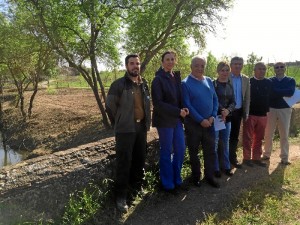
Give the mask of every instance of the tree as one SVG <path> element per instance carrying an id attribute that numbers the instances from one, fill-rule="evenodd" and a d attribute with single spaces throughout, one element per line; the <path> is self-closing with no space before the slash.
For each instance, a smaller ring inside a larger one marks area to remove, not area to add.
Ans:
<path id="1" fill-rule="evenodd" d="M 252 52 L 252 53 L 248 55 L 247 59 L 246 63 L 247 62 L 243 69 L 243 72 L 249 76 L 253 75 L 254 67 L 256 63 L 261 61 L 263 57 L 259 57 Z"/>
<path id="2" fill-rule="evenodd" d="M 212 78 L 215 78 L 216 76 L 217 71 L 216 70 L 218 63 L 218 62 L 215 56 L 213 56 L 211 52 L 209 52 L 207 58 L 206 69 L 205 73 L 207 77 L 208 76 Z"/>
<path id="3" fill-rule="evenodd" d="M 5 69 L 7 79 L 12 80 L 17 90 L 17 94 L 16 107 L 19 107 L 24 120 L 32 115 L 33 102 L 38 90 L 38 85 L 43 75 L 49 74 L 49 70 L 53 68 L 56 64 L 53 52 L 45 42 L 34 35 L 26 26 L 28 26 L 23 22 L 29 22 L 22 19 L 23 14 L 17 11 L 12 18 L 1 20 L 0 27 L 1 27 L 0 36 L 0 48 L 2 53 L 0 57 L 0 63 Z M 27 89 L 32 87 L 33 91 L 30 97 L 28 109 L 25 111 L 25 99 L 24 94 Z"/>
<path id="4" fill-rule="evenodd" d="M 153 1 L 149 1 L 128 11 L 128 15 L 125 20 L 126 24 L 126 42 L 124 48 L 128 51 L 139 53 L 142 58 L 142 62 L 141 71 L 144 72 L 146 67 L 153 58 L 164 49 L 172 48 L 175 49 L 183 45 L 188 38 L 193 38 L 200 47 L 205 47 L 205 34 L 208 32 L 214 32 L 216 23 L 221 23 L 222 19 L 220 11 L 229 9 L 232 0 L 157 0 Z"/>
<path id="5" fill-rule="evenodd" d="M 102 115 L 103 123 L 105 127 L 109 127 L 107 116 L 102 101 L 105 101 L 105 91 L 104 86 L 100 77 L 99 64 L 101 62 L 107 65 L 113 65 L 119 62 L 118 48 L 117 45 L 120 39 L 120 34 L 119 27 L 120 21 L 118 13 L 120 8 L 124 7 L 123 1 L 87 0 L 62 0 L 58 1 L 54 0 L 39 0 L 41 1 L 31 0 L 26 1 L 18 0 L 14 0 L 18 8 L 31 14 L 31 18 L 35 18 L 34 28 L 36 33 L 48 42 L 52 49 L 72 67 L 76 68 L 81 74 L 87 82 L 93 91 L 97 104 Z M 99 94 L 99 87 L 101 92 L 101 98 Z"/>

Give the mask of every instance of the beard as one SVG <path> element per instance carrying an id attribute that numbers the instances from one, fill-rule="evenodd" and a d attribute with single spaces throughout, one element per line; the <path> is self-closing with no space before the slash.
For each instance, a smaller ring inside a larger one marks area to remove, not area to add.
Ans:
<path id="1" fill-rule="evenodd" d="M 133 71 L 128 71 L 128 74 L 133 77 L 136 77 L 140 75 L 139 71 L 135 70 Z"/>

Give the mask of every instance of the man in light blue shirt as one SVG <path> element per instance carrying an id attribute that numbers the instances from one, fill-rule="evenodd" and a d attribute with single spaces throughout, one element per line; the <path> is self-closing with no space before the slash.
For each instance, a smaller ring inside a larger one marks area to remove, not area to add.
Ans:
<path id="1" fill-rule="evenodd" d="M 234 90 L 236 105 L 235 109 L 239 109 L 242 108 L 242 79 L 240 75 L 238 76 L 237 76 L 233 74 L 231 74 L 232 84 Z"/>
<path id="2" fill-rule="evenodd" d="M 243 66 L 243 58 L 239 57 L 233 57 L 230 64 L 231 70 L 231 75 L 229 78 L 234 90 L 236 104 L 235 109 L 232 113 L 231 128 L 230 138 L 229 143 L 229 155 L 230 161 L 233 166 L 237 168 L 241 168 L 241 164 L 238 162 L 236 153 L 239 140 L 240 126 L 242 118 L 245 120 L 248 120 L 250 101 L 250 82 L 249 77 L 241 73 Z"/>

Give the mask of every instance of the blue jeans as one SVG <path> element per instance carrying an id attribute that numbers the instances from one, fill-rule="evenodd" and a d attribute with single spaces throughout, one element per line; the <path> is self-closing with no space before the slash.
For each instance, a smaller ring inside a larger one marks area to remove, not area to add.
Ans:
<path id="1" fill-rule="evenodd" d="M 160 150 L 160 157 L 159 161 L 160 171 L 160 177 L 162 185 L 165 190 L 170 190 L 175 188 L 175 186 L 182 184 L 181 171 L 184 159 L 185 149 L 185 144 L 183 126 L 179 120 L 175 128 L 157 128 L 159 136 Z"/>
<path id="2" fill-rule="evenodd" d="M 226 128 L 222 130 L 218 131 L 215 132 L 215 171 L 219 171 L 220 169 L 220 161 L 221 163 L 221 167 L 223 166 L 224 169 L 230 169 L 229 150 L 229 141 L 231 129 L 231 122 L 224 123 Z M 219 135 L 220 137 L 221 145 L 219 146 L 223 147 L 218 151 Z"/>

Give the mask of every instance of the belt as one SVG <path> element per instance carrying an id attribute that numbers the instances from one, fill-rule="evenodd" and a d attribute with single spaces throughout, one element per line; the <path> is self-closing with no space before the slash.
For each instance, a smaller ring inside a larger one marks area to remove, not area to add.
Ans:
<path id="1" fill-rule="evenodd" d="M 143 120 L 140 119 L 136 119 L 135 122 L 137 123 L 139 123 Z"/>

